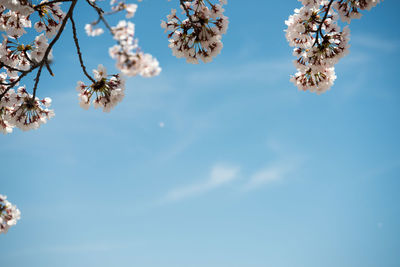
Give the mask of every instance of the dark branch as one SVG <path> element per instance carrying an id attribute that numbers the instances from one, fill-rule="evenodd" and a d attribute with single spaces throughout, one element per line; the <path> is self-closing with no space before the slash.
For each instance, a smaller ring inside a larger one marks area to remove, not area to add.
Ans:
<path id="1" fill-rule="evenodd" d="M 320 23 L 320 24 L 317 30 L 316 31 L 316 39 L 313 45 L 314 46 L 316 45 L 314 44 L 319 44 L 319 35 L 321 35 L 322 39 L 324 36 L 322 32 L 322 27 L 325 21 L 326 20 L 329 13 L 330 9 L 332 5 L 335 0 L 330 0 L 330 1 L 327 7 L 326 8 L 324 16 Z"/>
<path id="2" fill-rule="evenodd" d="M 79 57 L 80 65 L 84 73 L 88 78 L 89 79 L 94 83 L 96 82 L 87 72 L 86 68 L 83 61 L 82 54 L 80 48 L 78 39 L 76 29 L 75 23 L 72 14 L 70 18 L 71 22 L 73 31 L 73 36 L 75 44 L 77 51 Z"/>
<path id="3" fill-rule="evenodd" d="M 86 0 L 87 3 L 92 7 L 93 7 L 98 14 L 99 17 L 99 21 L 100 19 L 113 36 L 114 34 L 112 28 L 109 24 L 104 17 L 104 11 L 93 2 L 89 1 L 91 0 Z"/>
<path id="4" fill-rule="evenodd" d="M 44 64 L 47 67 L 51 75 L 54 76 L 54 75 L 49 66 L 48 61 L 48 56 L 52 48 L 60 37 L 70 16 L 71 16 L 77 2 L 77 0 L 59 0 L 57 1 L 52 1 L 45 3 L 48 4 L 54 2 L 72 2 L 68 11 L 62 22 L 62 23 L 56 35 L 52 41 L 47 48 L 43 57 L 41 61 L 33 66 L 28 70 L 24 71 L 12 68 L 8 66 L 1 62 L 1 67 L 5 66 L 4 67 L 20 72 L 21 74 L 17 79 L 10 83 L 6 84 L 7 86 L 3 93 L 0 94 L 0 101 L 7 92 L 17 84 L 28 74 L 34 70 L 39 67 L 39 69 L 35 79 L 35 83 L 33 91 L 33 97 L 35 97 L 38 83 L 40 78 L 41 70 Z"/>
<path id="5" fill-rule="evenodd" d="M 47 48 L 44 55 L 42 60 L 39 64 L 39 69 L 37 75 L 35 79 L 35 84 L 33 90 L 33 98 L 35 98 L 38 83 L 40 78 L 41 70 L 46 63 L 50 52 L 55 43 L 57 42 L 61 35 L 69 18 L 71 17 L 74 9 L 77 2 L 77 0 L 73 0 L 67 13 L 65 17 L 62 22 L 62 23 L 57 34 Z"/>

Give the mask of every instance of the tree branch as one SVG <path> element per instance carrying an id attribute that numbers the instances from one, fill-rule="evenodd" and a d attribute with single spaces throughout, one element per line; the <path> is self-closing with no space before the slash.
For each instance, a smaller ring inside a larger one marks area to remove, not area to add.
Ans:
<path id="1" fill-rule="evenodd" d="M 87 72 L 86 68 L 83 61 L 82 55 L 79 44 L 77 35 L 75 23 L 72 14 L 70 18 L 71 22 L 73 31 L 73 36 L 74 40 L 78 55 L 80 63 L 80 65 L 84 73 L 88 78 L 89 79 L 94 83 L 96 82 Z"/>
<path id="2" fill-rule="evenodd" d="M 38 64 L 34 65 L 28 70 L 26 71 L 10 68 L 12 70 L 15 70 L 22 73 L 16 80 L 8 84 L 6 89 L 0 95 L 0 101 L 7 92 L 17 84 L 28 74 L 34 70 L 39 67 L 39 69 L 35 79 L 34 78 L 35 82 L 33 92 L 33 98 L 35 97 L 38 83 L 40 78 L 41 70 L 45 64 L 51 74 L 53 77 L 53 73 L 48 65 L 48 56 L 52 48 L 60 37 L 63 31 L 68 20 L 72 14 L 76 4 L 78 0 L 58 0 L 56 1 L 52 1 L 45 3 L 48 4 L 51 2 L 72 2 L 68 11 L 62 22 L 60 27 L 56 35 L 48 46 L 42 59 Z M 8 68 L 4 63 L 0 63 L 4 66 Z"/>
<path id="3" fill-rule="evenodd" d="M 335 0 L 330 0 L 330 1 L 327 7 L 323 18 L 317 30 L 316 31 L 316 39 L 313 45 L 314 46 L 316 45 L 314 44 L 319 44 L 319 33 L 323 39 L 324 35 L 322 33 L 322 27 L 324 23 L 327 18 L 329 12 L 332 5 Z"/>
<path id="4" fill-rule="evenodd" d="M 35 98 L 38 83 L 40 78 L 41 70 L 46 63 L 47 61 L 48 56 L 52 48 L 56 42 L 57 42 L 61 35 L 69 18 L 71 17 L 74 9 L 77 2 L 77 0 L 72 0 L 72 2 L 68 11 L 62 22 L 62 23 L 57 33 L 57 34 L 47 48 L 43 57 L 43 58 L 39 64 L 39 69 L 37 75 L 35 79 L 35 82 L 33 90 L 33 98 Z"/>

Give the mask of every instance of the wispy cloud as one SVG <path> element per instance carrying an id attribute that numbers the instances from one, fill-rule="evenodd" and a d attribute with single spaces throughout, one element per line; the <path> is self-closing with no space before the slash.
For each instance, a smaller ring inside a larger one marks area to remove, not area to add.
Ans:
<path id="1" fill-rule="evenodd" d="M 297 159 L 288 159 L 277 161 L 264 168 L 257 171 L 252 175 L 250 177 L 247 183 L 245 183 L 243 187 L 244 191 L 249 191 L 260 187 L 269 184 L 282 180 L 288 177 L 293 174 L 299 168 L 301 164 L 301 160 Z"/>
<path id="2" fill-rule="evenodd" d="M 379 36 L 375 36 L 367 34 L 359 34 L 357 35 L 353 35 L 351 40 L 353 45 L 362 46 L 370 49 L 374 49 L 387 52 L 392 52 L 397 51 L 397 50 L 400 46 L 400 42 L 399 40 L 389 39 L 385 39 Z"/>
<path id="3" fill-rule="evenodd" d="M 220 187 L 230 183 L 238 177 L 239 167 L 235 166 L 215 165 L 212 169 L 209 175 L 208 179 L 200 182 L 180 187 L 170 190 L 162 200 L 163 203 L 168 202 L 173 202 L 205 193 L 209 191 Z"/>
<path id="4" fill-rule="evenodd" d="M 34 255 L 43 254 L 47 255 L 52 254 L 84 254 L 103 253 L 118 250 L 120 250 L 126 246 L 122 244 L 115 244 L 100 242 L 92 242 L 90 243 L 86 243 L 64 244 L 55 244 L 31 247 L 28 247 L 18 250 L 11 254 L 12 255 L 15 253 L 16 256 L 27 255 Z"/>
<path id="5" fill-rule="evenodd" d="M 198 71 L 195 73 L 190 73 L 187 77 L 188 81 L 195 84 L 209 84 L 247 82 L 251 81 L 252 83 L 257 82 L 264 84 L 275 83 L 283 79 L 287 79 L 288 76 L 294 69 L 292 62 L 293 59 L 289 57 L 285 58 L 248 62 L 243 62 L 239 64 L 230 64 L 232 65 L 202 71 Z M 203 78 L 207 76 L 207 80 Z"/>
<path id="6" fill-rule="evenodd" d="M 108 252 L 112 250 L 120 249 L 120 246 L 115 245 L 111 244 L 101 243 L 87 243 L 85 244 L 60 245 L 52 246 L 42 248 L 44 252 L 45 251 L 52 253 L 84 253 L 103 252 Z"/>

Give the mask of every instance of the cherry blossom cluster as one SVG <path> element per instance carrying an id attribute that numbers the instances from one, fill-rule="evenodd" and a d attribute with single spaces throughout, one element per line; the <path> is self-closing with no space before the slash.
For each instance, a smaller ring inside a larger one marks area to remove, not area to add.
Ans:
<path id="1" fill-rule="evenodd" d="M 20 218 L 21 214 L 18 208 L 14 205 L 8 201 L 6 196 L 0 194 L 0 234 L 4 233 L 4 234 L 8 232 L 9 228 L 15 225 Z"/>
<path id="2" fill-rule="evenodd" d="M 356 19 L 361 18 L 362 14 L 358 11 L 361 10 L 369 10 L 374 7 L 379 3 L 380 3 L 380 0 L 339 0 L 333 3 L 333 7 L 338 11 L 340 16 L 342 20 L 348 23 L 350 23 L 351 19 Z"/>
<path id="3" fill-rule="evenodd" d="M 115 40 L 119 43 L 110 48 L 109 51 L 110 56 L 117 61 L 116 66 L 124 75 L 129 76 L 135 76 L 139 74 L 144 77 L 151 77 L 159 75 L 161 71 L 158 60 L 154 58 L 151 54 L 146 54 L 142 52 L 138 45 L 138 40 L 134 38 L 135 26 L 133 23 L 129 22 L 123 20 L 119 22 L 117 26 L 112 28 L 112 32 Z"/>
<path id="4" fill-rule="evenodd" d="M 5 86 L 1 85 L 0 88 L 0 94 L 5 93 L 0 104 L 0 132 L 5 133 L 11 133 L 14 127 L 17 127 L 22 130 L 25 131 L 39 128 L 40 125 L 46 123 L 48 119 L 54 117 L 54 111 L 49 109 L 51 102 L 51 98 L 45 98 L 41 100 L 38 98 L 33 96 L 27 92 L 25 87 L 22 86 L 18 88 L 16 92 L 12 89 L 5 92 Z M 7 74 L 2 72 L 0 75 L 0 81 L 6 80 Z"/>
<path id="5" fill-rule="evenodd" d="M 111 0 L 110 3 L 111 6 L 113 11 L 116 12 L 124 10 L 126 11 L 126 18 L 132 18 L 135 14 L 138 7 L 138 5 L 136 4 L 131 3 L 127 3 L 124 1 Z"/>
<path id="6" fill-rule="evenodd" d="M 172 9 L 170 14 L 167 17 L 167 21 L 162 21 L 161 26 L 166 32 L 171 31 L 168 35 L 169 41 L 169 46 L 172 50 L 173 55 L 179 58 L 185 57 L 188 63 L 192 63 L 197 64 L 201 59 L 204 63 L 211 62 L 213 58 L 219 54 L 223 46 L 221 39 L 223 34 L 227 31 L 229 21 L 227 17 L 223 15 L 224 10 L 223 6 L 228 2 L 225 0 L 220 0 L 216 5 L 207 0 L 198 0 L 186 1 L 180 0 L 182 13 L 186 15 L 186 19 L 182 20 L 178 17 L 176 9 Z"/>
<path id="7" fill-rule="evenodd" d="M 135 24 L 129 21 L 121 20 L 116 26 L 112 27 L 105 22 L 104 18 L 104 14 L 113 14 L 117 12 L 125 10 L 126 12 L 126 18 L 132 18 L 136 12 L 138 6 L 135 4 L 128 4 L 124 1 L 110 0 L 111 10 L 109 13 L 104 13 L 100 19 L 89 24 L 86 24 L 85 29 L 88 36 L 96 36 L 100 35 L 105 31 L 101 28 L 96 26 L 102 19 L 103 21 L 117 43 L 117 44 L 109 49 L 109 53 L 112 58 L 116 60 L 116 66 L 124 75 L 132 77 L 133 76 L 140 75 L 144 77 L 153 77 L 158 75 L 161 71 L 158 60 L 151 55 L 152 54 L 143 53 L 138 45 L 138 41 L 135 37 Z"/>
<path id="8" fill-rule="evenodd" d="M 8 36 L 12 37 L 17 38 L 21 36 L 26 33 L 25 28 L 31 28 L 31 22 L 28 15 L 33 14 L 34 10 L 28 3 L 28 1 L 19 1 L 7 0 L 0 2 L 0 30 L 6 32 Z"/>
<path id="9" fill-rule="evenodd" d="M 119 75 L 115 75 L 107 76 L 107 72 L 105 67 L 103 65 L 99 65 L 97 70 L 92 70 L 95 78 L 94 82 L 90 85 L 85 85 L 82 81 L 78 81 L 76 89 L 79 93 L 78 95 L 80 102 L 80 106 L 85 109 L 89 109 L 91 102 L 95 108 L 103 108 L 103 111 L 108 112 L 120 102 L 121 102 L 124 97 L 125 83 L 123 79 Z"/>
<path id="10" fill-rule="evenodd" d="M 53 75 L 49 63 L 52 58 L 52 51 L 47 38 L 52 38 L 60 29 L 61 23 L 65 16 L 64 12 L 60 9 L 60 3 L 45 0 L 36 5 L 27 0 L 2 0 L 0 3 L 0 31 L 6 32 L 0 45 L 0 132 L 5 133 L 11 133 L 14 127 L 24 130 L 37 129 L 40 125 L 45 123 L 54 116 L 54 111 L 49 109 L 51 102 L 50 98 L 39 99 L 36 95 L 36 91 L 40 76 L 41 71 L 43 67 L 47 68 L 50 74 Z M 22 78 L 26 76 L 37 68 L 38 70 L 33 91 L 33 93 L 29 93 L 26 87 L 19 85 Z M 34 28 L 39 34 L 29 43 L 29 37 L 23 36 L 28 33 L 28 29 L 32 28 L 32 24 L 34 24 Z M 37 18 L 37 23 L 32 19 Z"/>
<path id="11" fill-rule="evenodd" d="M 38 12 L 39 20 L 34 24 L 34 28 L 39 32 L 45 31 L 48 38 L 54 36 L 60 26 L 60 22 L 65 15 L 59 7 L 60 3 L 52 3 L 44 4 L 49 1 L 42 1 L 41 5 L 35 6 L 26 0 L 6 0 L 0 2 L 0 29 L 6 32 L 9 37 L 18 38 L 27 32 L 24 28 L 31 28 L 32 24 L 30 17 L 31 13 Z"/>
<path id="12" fill-rule="evenodd" d="M 0 45 L 0 61 L 5 65 L 4 67 L 10 77 L 18 78 L 18 71 L 25 71 L 29 70 L 32 66 L 36 65 L 42 60 L 49 45 L 46 36 L 43 34 L 37 36 L 33 42 L 29 44 L 20 43 L 18 39 L 9 38 L 5 36 L 2 43 Z M 50 50 L 47 57 L 50 61 L 52 57 L 52 51 Z"/>
<path id="13" fill-rule="evenodd" d="M 47 37 L 50 38 L 54 36 L 57 32 L 59 29 L 61 25 L 60 23 L 63 19 L 65 15 L 61 9 L 60 6 L 61 3 L 57 2 L 59 3 L 51 3 L 44 5 L 43 5 L 38 8 L 37 8 L 39 16 L 39 21 L 35 22 L 34 28 L 39 32 L 45 31 Z M 49 1 L 44 1 L 41 3 L 45 3 Z"/>
<path id="14" fill-rule="evenodd" d="M 342 30 L 338 24 L 339 16 L 342 20 L 349 23 L 351 19 L 360 17 L 359 10 L 369 9 L 377 5 L 380 0 L 299 0 L 304 5 L 299 9 L 295 9 L 295 13 L 285 22 L 287 26 L 286 35 L 289 45 L 295 47 L 293 54 L 298 58 L 294 63 L 298 71 L 290 80 L 300 89 L 318 93 L 322 93 L 328 90 L 333 84 L 336 78 L 334 66 L 340 59 L 348 53 L 349 49 L 350 31 L 347 25 Z M 334 9 L 340 14 L 337 14 Z"/>

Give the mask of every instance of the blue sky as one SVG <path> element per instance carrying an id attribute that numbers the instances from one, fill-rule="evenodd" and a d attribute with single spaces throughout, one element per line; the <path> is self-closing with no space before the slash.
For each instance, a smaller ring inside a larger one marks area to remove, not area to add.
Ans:
<path id="1" fill-rule="evenodd" d="M 160 0 L 143 0 L 135 16 L 136 34 L 143 49 L 157 57 L 164 71 L 158 78 L 133 78 L 128 80 L 125 99 L 109 114 L 93 109 L 85 111 L 79 107 L 75 89 L 76 81 L 83 79 L 75 53 L 69 25 L 62 40 L 54 50 L 54 78 L 44 76 L 40 83 L 39 97 L 52 96 L 56 117 L 36 131 L 24 132 L 16 130 L 12 135 L 0 136 L 0 193 L 5 194 L 22 211 L 22 220 L 6 234 L 0 237 L 0 266 L 9 267 L 110 267 L 205 267 L 400 267 L 400 196 L 398 192 L 400 167 L 399 136 L 400 94 L 398 81 L 400 37 L 397 18 L 400 2 L 387 0 L 351 24 L 351 53 L 336 66 L 337 80 L 331 90 L 321 95 L 298 91 L 288 80 L 293 72 L 291 49 L 284 38 L 284 21 L 300 4 L 296 1 L 230 1 L 225 10 L 231 21 L 228 32 L 223 38 L 224 46 L 221 54 L 210 64 L 190 65 L 172 56 L 160 22 L 177 3 Z M 89 70 L 102 63 L 112 72 L 117 72 L 107 52 L 113 42 L 108 35 L 90 39 L 84 36 L 83 25 L 95 17 L 81 2 L 75 17 L 80 26 L 82 48 Z"/>

